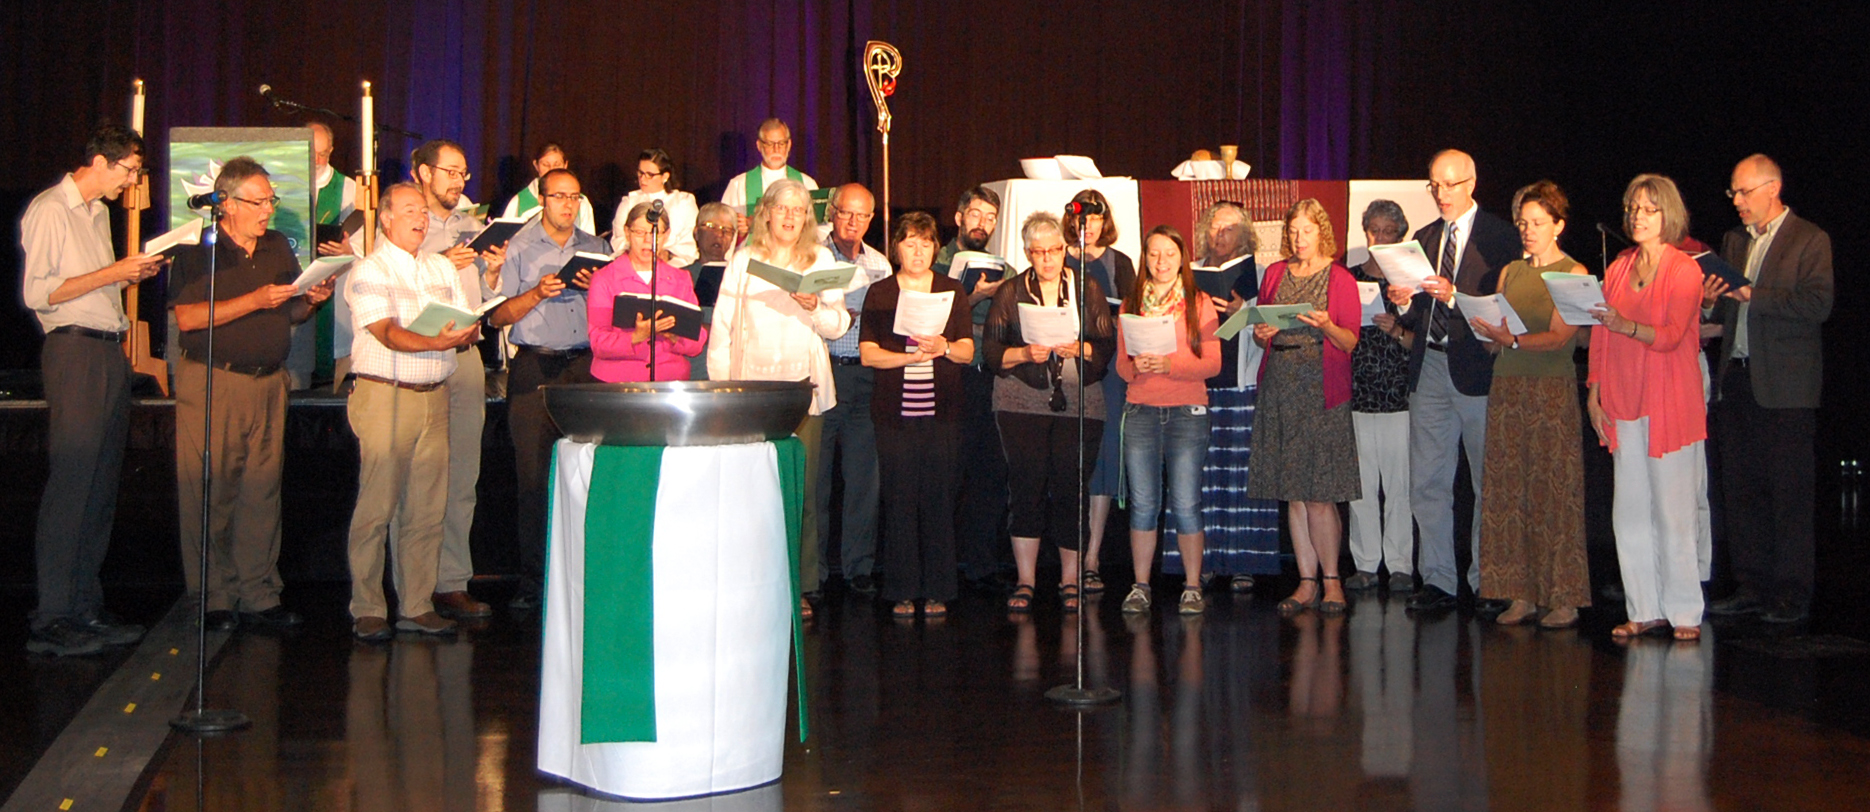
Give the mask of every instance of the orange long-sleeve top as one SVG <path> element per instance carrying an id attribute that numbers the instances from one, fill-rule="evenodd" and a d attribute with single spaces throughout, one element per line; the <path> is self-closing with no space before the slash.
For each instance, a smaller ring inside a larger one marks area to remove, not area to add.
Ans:
<path id="1" fill-rule="evenodd" d="M 1644 289 L 1634 290 L 1632 284 L 1638 248 L 1624 251 L 1608 268 L 1603 286 L 1606 303 L 1624 317 L 1654 330 L 1654 341 L 1648 345 L 1599 325 L 1592 328 L 1588 382 L 1597 386 L 1600 405 L 1611 420 L 1628 421 L 1649 417 L 1648 456 L 1659 457 L 1706 438 L 1706 406 L 1698 356 L 1702 274 L 1696 261 L 1675 247 L 1665 246 L 1655 277 Z M 1618 443 L 1613 432 L 1607 445 L 1614 451 Z"/>

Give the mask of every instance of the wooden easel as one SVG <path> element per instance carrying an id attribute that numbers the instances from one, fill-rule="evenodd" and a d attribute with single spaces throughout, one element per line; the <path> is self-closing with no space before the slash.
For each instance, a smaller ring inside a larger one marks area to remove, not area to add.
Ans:
<path id="1" fill-rule="evenodd" d="M 165 360 L 152 357 L 149 350 L 149 324 L 140 320 L 140 283 L 128 285 L 125 289 L 125 312 L 130 326 L 124 342 L 124 349 L 134 373 L 152 375 L 165 397 L 170 395 L 168 366 Z M 125 191 L 121 199 L 127 214 L 127 243 L 124 256 L 134 255 L 140 248 L 140 220 L 143 212 L 149 208 L 150 188 L 148 177 L 144 175 L 135 185 Z"/>

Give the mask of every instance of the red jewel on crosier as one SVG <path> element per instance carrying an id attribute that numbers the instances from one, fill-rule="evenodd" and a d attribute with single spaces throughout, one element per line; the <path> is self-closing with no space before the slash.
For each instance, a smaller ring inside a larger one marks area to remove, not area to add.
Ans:
<path id="1" fill-rule="evenodd" d="M 881 84 L 881 92 L 886 97 L 892 96 L 896 88 L 896 80 L 892 78 L 885 78 Z"/>

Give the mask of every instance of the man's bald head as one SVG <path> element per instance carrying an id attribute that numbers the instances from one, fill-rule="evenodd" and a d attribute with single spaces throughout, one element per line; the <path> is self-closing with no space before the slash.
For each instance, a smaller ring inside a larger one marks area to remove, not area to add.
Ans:
<path id="1" fill-rule="evenodd" d="M 1473 206 L 1473 195 L 1477 177 L 1476 165 L 1471 155 L 1457 149 L 1445 149 L 1435 155 L 1429 168 L 1429 189 L 1436 202 L 1442 219 L 1451 223 Z"/>
<path id="2" fill-rule="evenodd" d="M 1751 227 L 1761 228 L 1779 216 L 1785 207 L 1780 198 L 1783 184 L 1780 167 L 1774 160 L 1764 154 L 1755 154 L 1743 159 L 1736 165 L 1731 177 L 1728 193 L 1742 222 Z"/>
<path id="3" fill-rule="evenodd" d="M 844 248 L 853 249 L 868 230 L 875 213 L 875 199 L 873 194 L 861 184 L 847 183 L 835 189 L 830 201 L 831 205 L 832 237 Z"/>
<path id="4" fill-rule="evenodd" d="M 320 169 L 327 167 L 334 148 L 333 132 L 328 125 L 320 121 L 310 121 L 306 126 L 312 130 L 312 144 L 315 166 Z"/>

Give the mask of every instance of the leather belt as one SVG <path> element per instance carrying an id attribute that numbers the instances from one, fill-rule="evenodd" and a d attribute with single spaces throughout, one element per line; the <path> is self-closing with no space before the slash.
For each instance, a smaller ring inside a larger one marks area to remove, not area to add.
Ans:
<path id="1" fill-rule="evenodd" d="M 1441 344 L 1430 343 L 1426 344 L 1426 349 L 1438 352 L 1446 353 L 1446 346 Z"/>
<path id="2" fill-rule="evenodd" d="M 359 380 L 369 381 L 419 393 L 426 393 L 434 391 L 443 386 L 445 382 L 421 384 L 408 383 L 366 374 L 358 373 L 354 377 Z"/>
<path id="3" fill-rule="evenodd" d="M 1275 352 L 1281 352 L 1299 350 L 1322 346 L 1321 344 L 1305 343 L 1299 344 L 1275 344 L 1269 345 L 1268 350 Z"/>
<path id="4" fill-rule="evenodd" d="M 1742 356 L 1740 357 L 1734 357 L 1730 358 L 1730 362 L 1741 369 L 1748 369 L 1750 366 L 1750 356 Z"/>
<path id="5" fill-rule="evenodd" d="M 861 356 L 840 356 L 834 355 L 830 357 L 832 364 L 842 366 L 853 366 L 862 364 Z"/>
<path id="6" fill-rule="evenodd" d="M 590 354 L 592 350 L 588 347 L 582 347 L 562 350 L 553 348 L 514 344 L 518 351 L 530 353 L 548 357 L 562 357 L 575 358 Z"/>
<path id="7" fill-rule="evenodd" d="M 257 378 L 273 374 L 283 369 L 283 364 L 253 365 L 245 365 L 218 362 L 211 365 L 215 369 Z M 182 358 L 197 363 L 205 363 L 184 352 Z"/>
<path id="8" fill-rule="evenodd" d="M 111 331 L 101 330 L 75 325 L 64 325 L 52 329 L 49 334 L 67 334 L 119 343 L 124 339 L 125 333 L 121 331 Z"/>

